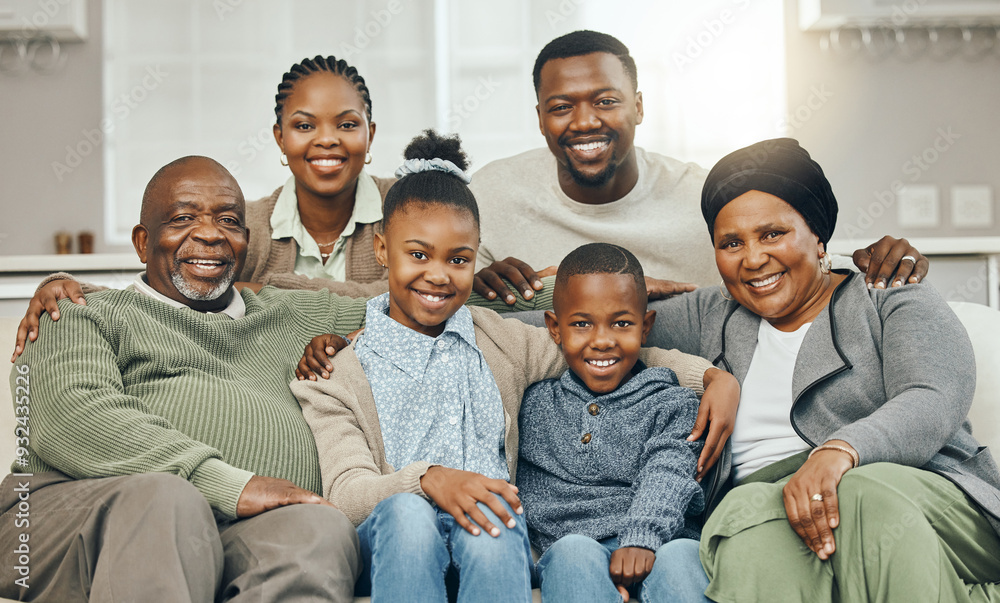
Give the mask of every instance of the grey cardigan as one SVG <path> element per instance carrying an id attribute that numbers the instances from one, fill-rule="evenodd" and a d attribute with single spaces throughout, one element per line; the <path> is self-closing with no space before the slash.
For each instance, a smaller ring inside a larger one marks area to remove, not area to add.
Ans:
<path id="1" fill-rule="evenodd" d="M 836 290 L 828 306 L 814 321 L 801 346 L 793 378 L 792 427 L 811 447 L 832 439 L 847 440 L 859 453 L 861 463 L 889 462 L 917 467 L 938 473 L 956 484 L 978 505 L 1000 535 L 1000 471 L 987 448 L 975 441 L 967 418 L 975 388 L 975 363 L 972 347 L 963 325 L 932 286 L 920 284 L 885 290 L 868 290 L 862 277 L 852 271 Z M 671 348 L 705 357 L 734 374 L 742 384 L 755 349 L 760 317 L 732 301 L 725 300 L 716 286 L 652 304 L 659 314 L 646 345 Z M 717 501 L 730 477 L 732 456 L 728 445 L 706 487 L 709 507 Z"/>

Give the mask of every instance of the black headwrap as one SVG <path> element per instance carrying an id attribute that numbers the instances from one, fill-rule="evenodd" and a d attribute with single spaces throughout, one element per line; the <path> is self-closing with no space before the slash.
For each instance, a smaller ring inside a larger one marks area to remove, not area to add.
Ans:
<path id="1" fill-rule="evenodd" d="M 702 212 L 708 226 L 710 236 L 714 236 L 714 222 L 721 209 L 732 200 L 749 191 L 756 190 L 779 197 L 797 210 L 814 233 L 825 246 L 835 229 L 838 205 L 830 185 L 821 168 L 795 140 L 790 138 L 778 138 L 757 143 L 736 151 L 722 158 L 710 171 L 702 192 Z"/>

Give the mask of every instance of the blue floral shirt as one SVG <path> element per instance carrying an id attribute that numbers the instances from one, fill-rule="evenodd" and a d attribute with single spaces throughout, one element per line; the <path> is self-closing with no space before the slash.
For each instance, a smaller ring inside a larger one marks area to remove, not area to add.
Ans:
<path id="1" fill-rule="evenodd" d="M 387 461 L 397 470 L 417 460 L 453 468 L 476 472 L 491 478 L 510 480 L 503 448 L 505 421 L 500 393 L 492 373 L 476 343 L 471 312 L 464 306 L 446 322 L 444 331 L 436 338 L 421 334 L 388 317 L 389 297 L 388 292 L 370 300 L 367 305 L 365 330 L 354 348 L 371 387 L 377 411 Z"/>

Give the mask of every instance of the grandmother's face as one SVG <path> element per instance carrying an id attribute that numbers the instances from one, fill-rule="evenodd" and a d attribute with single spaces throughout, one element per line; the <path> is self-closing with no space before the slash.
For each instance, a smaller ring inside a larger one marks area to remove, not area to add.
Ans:
<path id="1" fill-rule="evenodd" d="M 717 264 L 725 286 L 738 303 L 764 318 L 777 328 L 794 328 L 801 323 L 800 318 L 810 314 L 824 290 L 824 278 L 819 263 L 825 249 L 798 211 L 781 198 L 752 189 L 725 205 L 716 218 L 713 236 Z"/>

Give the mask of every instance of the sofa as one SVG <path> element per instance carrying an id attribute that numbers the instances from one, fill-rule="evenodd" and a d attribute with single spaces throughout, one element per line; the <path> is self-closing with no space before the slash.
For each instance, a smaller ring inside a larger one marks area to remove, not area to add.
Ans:
<path id="1" fill-rule="evenodd" d="M 975 351 L 977 370 L 977 383 L 974 401 L 969 416 L 975 435 L 980 442 L 994 451 L 1000 449 L 1000 312 L 982 305 L 963 302 L 950 302 L 951 306 L 967 329 Z M 8 386 L 0 387 L 0 461 L 6 472 L 14 456 L 14 419 L 11 392 Z M 0 350 L 12 350 L 19 318 L 0 317 Z M 536 602 L 541 602 L 539 593 L 536 589 L 533 594 Z M 368 598 L 357 598 L 356 602 L 368 601 Z M 0 598 L 0 603 L 10 600 Z"/>

